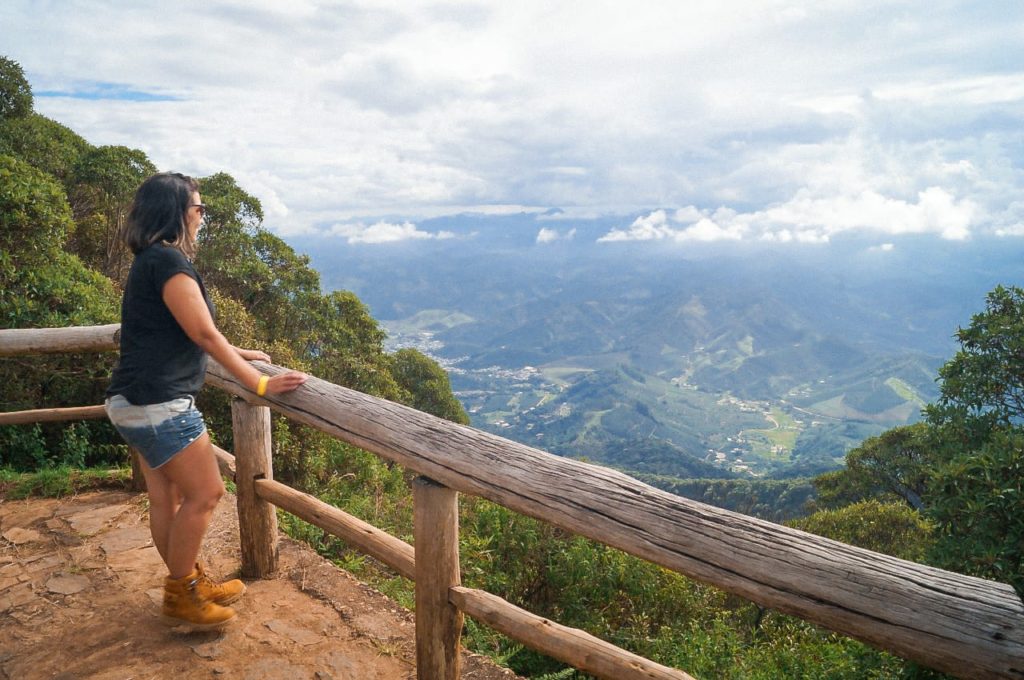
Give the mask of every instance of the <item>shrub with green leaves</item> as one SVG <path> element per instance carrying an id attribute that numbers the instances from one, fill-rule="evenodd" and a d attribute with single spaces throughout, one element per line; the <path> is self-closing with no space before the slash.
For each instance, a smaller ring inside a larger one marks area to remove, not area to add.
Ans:
<path id="1" fill-rule="evenodd" d="M 845 543 L 908 560 L 922 562 L 931 545 L 933 528 L 920 513 L 900 503 L 884 503 L 873 499 L 856 503 L 834 510 L 822 510 L 807 517 L 787 523 L 796 528 Z"/>
<path id="2" fill-rule="evenodd" d="M 933 483 L 934 491 L 931 498 L 930 515 L 939 527 L 938 540 L 930 554 L 932 561 L 941 567 L 1010 583 L 1024 598 L 1024 459 L 1024 432 L 1020 428 L 992 432 L 990 439 L 979 448 L 954 457 L 936 470 Z"/>

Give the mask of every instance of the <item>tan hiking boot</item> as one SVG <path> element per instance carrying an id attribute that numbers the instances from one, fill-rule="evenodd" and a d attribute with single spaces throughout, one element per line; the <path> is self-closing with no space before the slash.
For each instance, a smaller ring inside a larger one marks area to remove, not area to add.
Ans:
<path id="1" fill-rule="evenodd" d="M 203 565 L 197 561 L 195 568 L 198 578 L 197 588 L 204 597 L 216 604 L 224 606 L 237 601 L 246 591 L 246 586 L 240 579 L 234 579 L 220 583 L 213 581 L 205 571 Z"/>
<path id="2" fill-rule="evenodd" d="M 206 630 L 220 628 L 237 617 L 233 609 L 221 606 L 204 597 L 199 586 L 199 574 L 194 570 L 189 576 L 179 579 L 165 578 L 164 596 L 162 613 L 164 622 L 172 626 L 185 624 L 190 625 L 193 630 Z"/>

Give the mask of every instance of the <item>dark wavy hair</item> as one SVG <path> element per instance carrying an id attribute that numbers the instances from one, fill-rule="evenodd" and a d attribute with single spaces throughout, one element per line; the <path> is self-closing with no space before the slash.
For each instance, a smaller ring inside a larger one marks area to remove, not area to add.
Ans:
<path id="1" fill-rule="evenodd" d="M 144 181 L 136 193 L 123 232 L 123 240 L 135 254 L 159 241 L 178 249 L 190 259 L 195 255 L 195 243 L 188 233 L 185 220 L 188 208 L 192 202 L 192 194 L 200 188 L 195 179 L 180 173 L 165 172 L 153 175 Z"/>

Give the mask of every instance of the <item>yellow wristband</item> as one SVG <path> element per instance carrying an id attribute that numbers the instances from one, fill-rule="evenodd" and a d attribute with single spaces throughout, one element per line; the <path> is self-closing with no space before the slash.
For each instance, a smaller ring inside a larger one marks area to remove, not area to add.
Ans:
<path id="1" fill-rule="evenodd" d="M 265 375 L 262 375 L 259 380 L 258 385 L 256 391 L 257 396 L 261 397 L 265 395 L 268 382 L 269 382 L 269 376 Z"/>

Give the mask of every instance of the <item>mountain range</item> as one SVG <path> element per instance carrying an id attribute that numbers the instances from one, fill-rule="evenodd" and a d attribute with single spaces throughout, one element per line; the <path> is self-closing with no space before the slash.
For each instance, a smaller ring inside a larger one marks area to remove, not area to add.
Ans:
<path id="1" fill-rule="evenodd" d="M 660 241 L 609 243 L 598 240 L 624 219 L 557 220 L 557 215 L 522 214 L 503 216 L 463 215 L 418 223 L 422 233 L 445 233 L 449 238 L 373 244 L 351 243 L 327 233 L 288 239 L 297 250 L 309 253 L 327 288 L 354 290 L 389 332 L 391 346 L 415 346 L 441 361 L 476 426 L 563 455 L 586 458 L 632 471 L 680 477 L 789 476 L 819 472 L 839 466 L 846 451 L 865 437 L 918 419 L 921 407 L 937 397 L 936 369 L 956 351 L 954 332 L 983 307 L 985 293 L 997 284 L 1020 285 L 1022 248 L 1005 239 L 953 243 L 919 235 L 878 241 L 854 237 L 825 244 L 700 244 Z M 552 241 L 538 239 L 541 228 L 563 236 Z"/>

